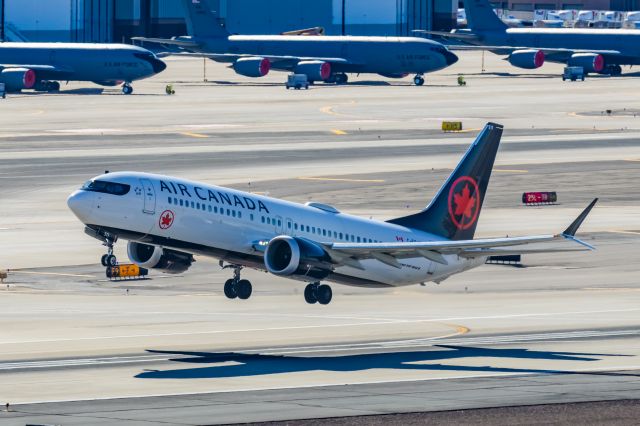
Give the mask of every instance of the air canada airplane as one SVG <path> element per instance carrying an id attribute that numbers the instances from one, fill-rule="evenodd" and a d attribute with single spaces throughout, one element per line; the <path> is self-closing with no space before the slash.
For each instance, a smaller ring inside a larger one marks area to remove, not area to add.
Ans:
<path id="1" fill-rule="evenodd" d="M 598 199 L 593 201 L 564 232 L 554 235 L 473 239 L 503 129 L 501 125 L 488 123 L 428 206 L 420 212 L 384 222 L 345 214 L 328 205 L 312 202 L 303 205 L 235 190 L 167 176 L 133 172 L 110 173 L 95 177 L 68 197 L 68 206 L 86 227 L 84 232 L 102 241 L 109 248 L 102 265 L 116 265 L 112 247 L 118 238 L 128 240 L 128 256 L 135 264 L 169 273 L 183 273 L 194 263 L 194 254 L 218 258 L 221 266 L 233 269 L 233 276 L 224 283 L 224 293 L 229 298 L 248 299 L 252 292 L 252 283 L 240 277 L 241 268 L 248 267 L 308 283 L 304 292 L 306 303 L 328 304 L 332 298 L 332 288 L 323 281 L 362 287 L 395 287 L 434 281 L 438 283 L 453 275 L 481 265 L 492 255 L 541 253 L 590 250 L 594 248 L 575 237 L 576 232 Z"/>
<path id="2" fill-rule="evenodd" d="M 410 37 L 329 36 L 277 35 L 231 35 L 220 23 L 219 11 L 214 10 L 212 0 L 183 0 L 189 36 L 182 36 L 169 39 L 134 37 L 133 40 L 173 46 L 217 61 L 231 64 L 236 73 L 249 77 L 261 77 L 267 75 L 270 69 L 306 74 L 310 81 L 323 81 L 329 83 L 347 83 L 348 73 L 375 73 L 390 78 L 402 78 L 409 74 L 415 74 L 414 81 L 417 86 L 424 84 L 423 74 L 445 68 L 458 60 L 457 56 L 441 44 L 424 38 Z"/>

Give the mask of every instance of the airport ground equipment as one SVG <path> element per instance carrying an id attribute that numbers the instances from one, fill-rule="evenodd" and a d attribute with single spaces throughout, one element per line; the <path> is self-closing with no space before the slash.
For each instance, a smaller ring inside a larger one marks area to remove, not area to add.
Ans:
<path id="1" fill-rule="evenodd" d="M 488 257 L 485 263 L 488 264 L 506 265 L 515 266 L 522 266 L 521 259 L 521 255 L 510 255 L 492 256 Z"/>
<path id="2" fill-rule="evenodd" d="M 558 198 L 556 192 L 526 192 L 522 194 L 522 203 L 526 205 L 539 205 L 552 204 L 556 203 Z"/>
<path id="3" fill-rule="evenodd" d="M 568 66 L 564 68 L 562 76 L 562 80 L 564 81 L 568 80 L 575 81 L 579 79 L 584 82 L 585 76 L 584 68 L 579 66 Z"/>
<path id="4" fill-rule="evenodd" d="M 0 270 L 0 283 L 4 283 L 4 280 L 8 278 L 8 272 L 5 270 Z"/>
<path id="5" fill-rule="evenodd" d="M 165 91 L 167 95 L 174 95 L 175 93 L 175 92 L 173 84 L 167 84 L 165 88 Z"/>
<path id="6" fill-rule="evenodd" d="M 466 82 L 464 77 L 463 75 L 459 75 L 457 78 L 457 82 L 459 86 L 466 86 Z"/>
<path id="7" fill-rule="evenodd" d="M 443 121 L 441 125 L 441 127 L 442 131 L 446 132 L 450 132 L 461 131 L 463 127 L 462 122 L 460 121 Z"/>
<path id="8" fill-rule="evenodd" d="M 113 266 L 107 266 L 106 271 L 106 277 L 113 280 L 125 280 L 140 279 L 148 276 L 148 269 L 139 266 L 139 265 L 131 263 L 126 264 L 120 264 Z"/>
<path id="9" fill-rule="evenodd" d="M 287 80 L 286 85 L 286 89 L 295 88 L 293 89 L 299 90 L 303 87 L 306 91 L 309 87 L 309 82 L 306 74 L 289 74 Z"/>

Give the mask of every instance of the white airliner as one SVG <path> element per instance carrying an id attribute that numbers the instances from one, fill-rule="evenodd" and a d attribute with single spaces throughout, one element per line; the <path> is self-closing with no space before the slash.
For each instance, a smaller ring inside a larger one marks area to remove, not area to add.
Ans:
<path id="1" fill-rule="evenodd" d="M 91 179 L 68 198 L 68 206 L 86 226 L 85 232 L 102 241 L 109 249 L 102 259 L 103 266 L 116 265 L 112 247 L 118 238 L 128 240 L 128 255 L 131 261 L 145 268 L 153 268 L 169 273 L 185 272 L 194 261 L 193 254 L 216 257 L 221 265 L 233 269 L 235 275 L 223 285 L 227 298 L 248 299 L 252 292 L 252 284 L 239 276 L 243 267 L 265 270 L 273 274 L 306 282 L 305 299 L 308 303 L 328 304 L 332 298 L 332 289 L 324 281 L 363 287 L 389 287 L 441 281 L 452 275 L 482 265 L 488 256 L 498 255 L 591 250 L 591 246 L 575 238 L 575 233 L 597 201 L 593 201 L 564 232 L 554 235 L 477 239 L 473 237 L 503 130 L 501 125 L 489 123 L 478 136 L 440 190 L 425 209 L 412 215 L 383 222 L 345 214 L 328 205 L 310 202 L 303 205 L 235 190 L 167 176 L 133 172 L 108 173 Z"/>

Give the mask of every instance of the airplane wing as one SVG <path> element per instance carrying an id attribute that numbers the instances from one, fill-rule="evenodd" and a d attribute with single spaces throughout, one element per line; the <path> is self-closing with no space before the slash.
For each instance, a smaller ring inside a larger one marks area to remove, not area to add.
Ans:
<path id="1" fill-rule="evenodd" d="M 546 54 L 563 53 L 567 54 L 580 53 L 589 53 L 600 54 L 606 56 L 622 55 L 621 51 L 613 50 L 587 49 L 550 48 L 542 47 L 537 47 L 503 46 L 481 45 L 452 45 L 447 45 L 448 50 L 457 50 L 461 51 L 468 50 L 478 50 L 501 51 L 529 50 L 534 49 L 541 50 Z"/>
<path id="2" fill-rule="evenodd" d="M 10 69 L 15 68 L 19 68 L 30 69 L 38 73 L 39 78 L 43 79 L 58 80 L 64 80 L 72 76 L 73 70 L 69 68 L 56 66 L 36 64 L 0 64 L 0 70 Z"/>
<path id="3" fill-rule="evenodd" d="M 136 37 L 132 37 L 131 40 L 135 41 L 155 43 L 157 44 L 166 45 L 184 48 L 188 49 L 191 48 L 196 48 L 202 45 L 201 44 L 187 38 L 174 38 L 170 39 L 158 38 Z"/>
<path id="4" fill-rule="evenodd" d="M 258 56 L 262 58 L 267 58 L 276 66 L 279 62 L 282 66 L 289 62 L 293 66 L 301 61 L 308 61 L 312 60 L 328 62 L 334 64 L 354 64 L 354 63 L 343 58 L 335 57 L 323 57 L 301 56 L 273 55 L 265 55 L 235 54 L 225 53 L 221 54 L 211 53 L 180 52 L 170 55 L 175 56 L 198 57 L 208 58 L 219 62 L 232 63 L 241 58 Z"/>
<path id="5" fill-rule="evenodd" d="M 598 200 L 596 197 L 566 230 L 559 234 L 534 236 L 465 240 L 453 240 L 425 242 L 362 243 L 326 243 L 322 244 L 334 263 L 361 269 L 359 261 L 365 259 L 374 259 L 391 266 L 401 268 L 398 259 L 420 257 L 424 257 L 437 263 L 448 264 L 444 255 L 455 254 L 461 257 L 472 258 L 497 255 L 551 253 L 593 250 L 595 248 L 575 237 L 576 232 Z M 531 248 L 532 244 L 538 247 Z"/>

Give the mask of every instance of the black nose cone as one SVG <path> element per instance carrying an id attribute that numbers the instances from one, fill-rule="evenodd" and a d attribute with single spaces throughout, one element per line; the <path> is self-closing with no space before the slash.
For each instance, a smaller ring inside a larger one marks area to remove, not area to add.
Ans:
<path id="1" fill-rule="evenodd" d="M 451 65 L 457 62 L 459 58 L 455 54 L 448 50 L 447 49 L 444 53 L 445 58 L 447 65 Z"/>
<path id="2" fill-rule="evenodd" d="M 165 62 L 161 60 L 156 58 L 152 62 L 153 69 L 156 74 L 159 73 L 163 72 L 167 67 L 166 63 Z"/>

